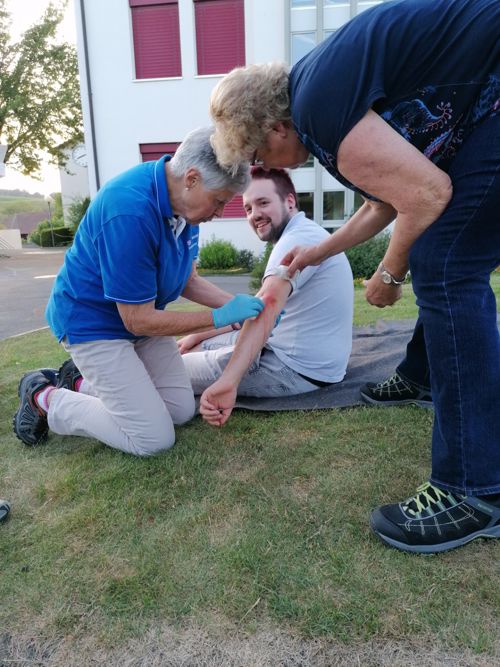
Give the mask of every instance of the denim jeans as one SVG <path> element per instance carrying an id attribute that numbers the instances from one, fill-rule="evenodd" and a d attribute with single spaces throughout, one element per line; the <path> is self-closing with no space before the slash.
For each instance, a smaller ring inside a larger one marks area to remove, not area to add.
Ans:
<path id="1" fill-rule="evenodd" d="M 430 391 L 430 372 L 425 343 L 423 324 L 420 317 L 417 321 L 412 337 L 407 346 L 405 359 L 399 365 L 396 370 L 402 378 L 410 381 L 421 390 L 426 391 Z"/>
<path id="2" fill-rule="evenodd" d="M 500 115 L 486 120 L 471 134 L 457 154 L 448 172 L 453 182 L 453 197 L 443 214 L 415 241 L 410 254 L 410 268 L 419 311 L 418 336 L 423 332 L 429 365 L 435 415 L 432 443 L 432 481 L 437 486 L 464 494 L 477 495 L 500 492 L 500 338 L 497 325 L 496 301 L 490 285 L 490 274 L 500 263 Z"/>
<path id="3" fill-rule="evenodd" d="M 308 381 L 280 360 L 272 350 L 265 348 L 256 357 L 244 375 L 238 387 L 238 396 L 269 398 L 289 396 L 310 392 L 316 390 L 317 386 Z M 202 394 L 205 389 L 216 381 L 222 374 L 231 357 L 240 331 L 234 331 L 209 338 L 202 342 L 201 346 L 204 350 L 185 354 L 182 358 L 195 395 Z"/>

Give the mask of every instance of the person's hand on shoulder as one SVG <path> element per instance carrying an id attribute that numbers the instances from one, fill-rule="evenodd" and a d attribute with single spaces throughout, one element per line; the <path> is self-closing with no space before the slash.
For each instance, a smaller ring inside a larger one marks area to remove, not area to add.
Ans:
<path id="1" fill-rule="evenodd" d="M 297 246 L 291 249 L 281 260 L 281 265 L 288 266 L 288 277 L 293 278 L 298 271 L 300 271 L 307 266 L 319 265 L 326 257 L 320 248 L 320 245 L 315 245 L 313 246 Z"/>

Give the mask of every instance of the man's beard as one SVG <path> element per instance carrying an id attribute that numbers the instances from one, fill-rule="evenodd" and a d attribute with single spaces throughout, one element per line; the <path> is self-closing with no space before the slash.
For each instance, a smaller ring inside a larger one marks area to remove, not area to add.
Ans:
<path id="1" fill-rule="evenodd" d="M 268 238 L 264 239 L 266 242 L 270 242 L 273 244 L 277 243 L 281 237 L 283 232 L 291 218 L 284 205 L 283 212 L 283 216 L 281 221 L 279 225 L 277 226 L 270 225 L 271 229 Z"/>

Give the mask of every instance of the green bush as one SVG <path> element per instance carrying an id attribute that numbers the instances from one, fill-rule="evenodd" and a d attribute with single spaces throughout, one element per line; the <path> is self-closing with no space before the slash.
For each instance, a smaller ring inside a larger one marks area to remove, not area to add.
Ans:
<path id="1" fill-rule="evenodd" d="M 273 244 L 269 241 L 266 245 L 265 249 L 256 262 L 253 269 L 251 273 L 250 287 L 257 291 L 260 289 L 265 269 L 271 253 L 273 248 Z"/>
<path id="2" fill-rule="evenodd" d="M 66 215 L 66 222 L 69 227 L 76 233 L 78 227 L 90 204 L 90 197 L 86 197 L 84 198 L 76 198 L 73 202 L 68 208 Z"/>
<path id="3" fill-rule="evenodd" d="M 51 227 L 49 222 L 47 219 L 46 221 L 42 221 L 30 236 L 30 240 L 41 247 L 53 247 L 69 245 L 73 239 L 73 231 L 68 227 L 61 225 Z"/>
<path id="4" fill-rule="evenodd" d="M 256 262 L 256 258 L 253 252 L 249 250 L 239 250 L 237 256 L 236 265 L 240 268 L 245 269 L 250 272 L 252 271 L 254 267 Z"/>
<path id="5" fill-rule="evenodd" d="M 354 278 L 369 278 L 375 272 L 385 253 L 391 236 L 387 233 L 383 233 L 357 246 L 352 247 L 345 252 L 350 263 Z"/>
<path id="6" fill-rule="evenodd" d="M 198 260 L 198 264 L 200 268 L 205 269 L 217 270 L 233 268 L 237 265 L 238 252 L 232 242 L 214 239 L 200 248 Z"/>

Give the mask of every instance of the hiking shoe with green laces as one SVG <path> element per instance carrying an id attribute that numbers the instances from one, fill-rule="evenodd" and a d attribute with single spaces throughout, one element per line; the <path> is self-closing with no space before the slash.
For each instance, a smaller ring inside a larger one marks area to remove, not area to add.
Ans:
<path id="1" fill-rule="evenodd" d="M 364 402 L 371 404 L 385 406 L 389 406 L 409 404 L 413 404 L 423 407 L 429 408 L 433 406 L 431 392 L 421 390 L 414 384 L 404 379 L 396 372 L 389 378 L 379 383 L 369 382 L 364 385 L 360 390 L 361 397 Z"/>
<path id="2" fill-rule="evenodd" d="M 30 446 L 34 446 L 38 444 L 46 438 L 48 433 L 48 425 L 46 413 L 38 406 L 35 400 L 35 395 L 51 383 L 47 380 L 47 376 L 43 373 L 37 370 L 24 375 L 20 382 L 18 392 L 20 400 L 19 408 L 14 417 L 13 422 L 13 428 L 16 435 L 23 443 Z"/>
<path id="3" fill-rule="evenodd" d="M 439 489 L 428 482 L 418 488 L 414 496 L 400 503 L 382 506 L 373 511 L 370 521 L 372 530 L 385 544 L 403 551 L 428 554 L 446 551 L 466 544 L 472 540 L 481 537 L 500 538 L 500 507 L 486 502 L 481 497 L 464 496 Z"/>

